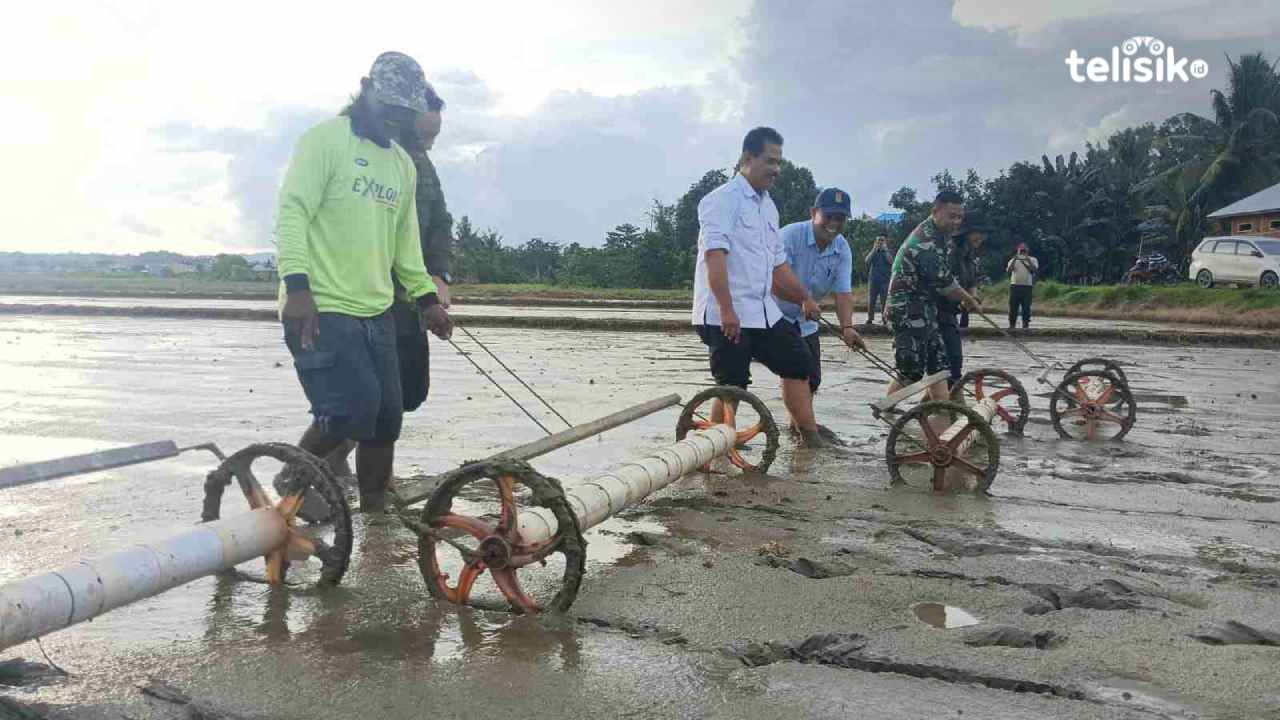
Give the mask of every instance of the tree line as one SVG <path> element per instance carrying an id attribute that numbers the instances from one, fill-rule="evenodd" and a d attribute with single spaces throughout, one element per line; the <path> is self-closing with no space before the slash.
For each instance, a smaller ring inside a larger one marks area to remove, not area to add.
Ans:
<path id="1" fill-rule="evenodd" d="M 1087 142 L 1083 152 L 1019 162 L 984 180 L 971 168 L 960 177 L 945 169 L 931 179 L 937 190 L 956 190 L 965 198 L 967 210 L 980 213 L 991 229 L 985 255 L 989 276 L 998 277 L 1014 246 L 1026 241 L 1040 261 L 1041 276 L 1079 284 L 1118 282 L 1137 254 L 1159 250 L 1182 265 L 1205 233 L 1224 232 L 1205 215 L 1280 181 L 1280 73 L 1259 51 L 1228 60 L 1227 86 L 1210 92 L 1211 117 L 1186 112 L 1117 132 L 1099 143 Z M 691 285 L 698 236 L 697 203 L 731 176 L 724 168 L 706 172 L 672 205 L 655 200 L 646 214 L 643 229 L 627 222 L 608 232 L 599 248 L 535 238 L 511 247 L 493 230 L 478 231 L 465 216 L 455 228 L 455 275 L 460 281 L 486 283 L 546 283 L 592 287 L 680 288 Z M 866 216 L 851 219 L 844 235 L 855 249 L 855 278 L 866 278 L 863 257 L 877 235 L 887 234 L 895 246 L 928 214 L 932 194 L 920 198 L 914 188 L 902 187 L 891 196 L 890 205 L 904 214 L 899 221 L 885 225 Z M 771 193 L 783 224 L 806 219 L 819 187 L 809 169 L 786 161 Z"/>

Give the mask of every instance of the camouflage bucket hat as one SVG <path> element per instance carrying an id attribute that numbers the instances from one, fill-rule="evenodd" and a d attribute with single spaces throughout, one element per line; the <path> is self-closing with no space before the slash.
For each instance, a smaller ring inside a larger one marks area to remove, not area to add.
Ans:
<path id="1" fill-rule="evenodd" d="M 369 74 L 375 99 L 384 103 L 413 110 L 420 113 L 429 112 L 427 101 L 429 87 L 422 69 L 414 59 L 402 53 L 396 52 L 385 52 L 376 58 Z"/>

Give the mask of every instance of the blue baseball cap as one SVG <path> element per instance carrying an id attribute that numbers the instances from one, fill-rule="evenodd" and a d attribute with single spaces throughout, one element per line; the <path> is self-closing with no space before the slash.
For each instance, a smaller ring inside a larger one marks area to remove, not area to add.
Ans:
<path id="1" fill-rule="evenodd" d="M 840 213 L 846 216 L 851 215 L 851 202 L 849 194 L 837 188 L 829 187 L 821 190 L 814 201 L 813 208 L 826 213 Z"/>

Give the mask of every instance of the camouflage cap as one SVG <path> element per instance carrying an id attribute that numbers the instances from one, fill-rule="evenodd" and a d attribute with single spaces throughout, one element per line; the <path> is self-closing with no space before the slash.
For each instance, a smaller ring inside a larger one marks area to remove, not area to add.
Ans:
<path id="1" fill-rule="evenodd" d="M 407 108 L 420 113 L 429 112 L 427 100 L 429 87 L 422 69 L 414 59 L 402 53 L 393 51 L 383 53 L 376 58 L 369 74 L 375 99 L 390 105 Z"/>

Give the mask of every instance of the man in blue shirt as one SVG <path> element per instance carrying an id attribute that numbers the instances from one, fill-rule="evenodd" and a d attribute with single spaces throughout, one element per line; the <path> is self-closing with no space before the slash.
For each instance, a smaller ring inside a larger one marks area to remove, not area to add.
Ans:
<path id="1" fill-rule="evenodd" d="M 851 248 L 841 233 L 850 214 L 850 199 L 848 194 L 837 188 L 827 188 L 820 191 L 813 204 L 810 220 L 788 224 L 779 233 L 791 269 L 815 301 L 820 302 L 829 293 L 834 293 L 843 342 L 850 347 L 862 347 L 862 340 L 854 328 L 852 320 L 853 307 L 852 284 L 853 257 Z M 816 393 L 821 382 L 820 326 L 816 321 L 805 317 L 802 307 L 779 296 L 778 304 L 787 320 L 797 325 L 812 358 L 812 365 L 809 380 L 810 393 Z M 833 433 L 819 424 L 819 430 L 828 440 L 836 441 Z"/>

